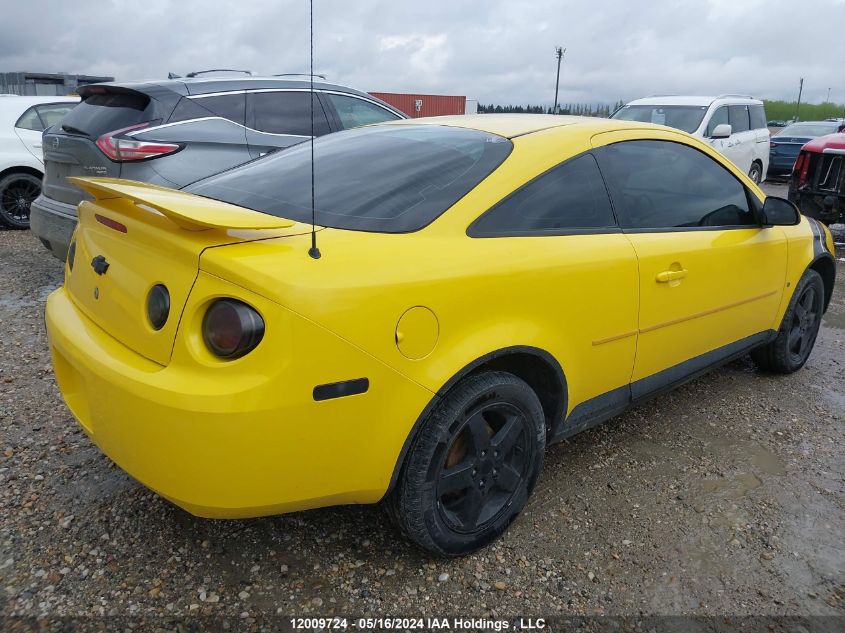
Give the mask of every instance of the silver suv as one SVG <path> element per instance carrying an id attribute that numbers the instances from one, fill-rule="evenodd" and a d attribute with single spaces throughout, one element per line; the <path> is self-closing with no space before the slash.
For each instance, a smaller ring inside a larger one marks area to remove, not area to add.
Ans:
<path id="1" fill-rule="evenodd" d="M 77 221 L 76 208 L 87 195 L 66 181 L 67 176 L 97 176 L 123 178 L 178 188 L 272 152 L 301 142 L 311 137 L 310 81 L 276 77 L 183 78 L 158 82 L 93 84 L 79 89 L 82 100 L 59 124 L 44 131 L 43 138 L 45 172 L 41 194 L 31 205 L 30 228 L 55 257 L 65 260 L 70 239 Z M 314 81 L 314 136 L 372 123 L 407 117 L 379 99 L 347 87 Z"/>

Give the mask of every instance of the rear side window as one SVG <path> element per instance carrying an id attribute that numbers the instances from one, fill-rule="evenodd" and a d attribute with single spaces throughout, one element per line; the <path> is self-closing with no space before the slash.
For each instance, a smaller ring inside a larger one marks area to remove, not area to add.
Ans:
<path id="1" fill-rule="evenodd" d="M 767 129 L 767 122 L 764 107 L 763 105 L 750 105 L 750 112 L 751 128 L 756 130 L 759 129 Z"/>
<path id="2" fill-rule="evenodd" d="M 204 97 L 182 98 L 170 118 L 170 122 L 182 121 L 207 117 L 221 117 L 232 121 L 241 125 L 245 124 L 246 95 L 242 92 L 229 94 Z"/>
<path id="3" fill-rule="evenodd" d="M 35 107 L 31 107 L 21 115 L 15 125 L 17 128 L 36 131 L 44 131 L 44 126 L 39 117 Z"/>
<path id="4" fill-rule="evenodd" d="M 613 184 L 615 203 L 617 194 L 624 212 L 620 220 L 624 228 L 661 230 L 703 227 L 739 227 L 757 224 L 743 186 L 728 170 L 715 160 L 694 148 L 674 142 L 648 140 L 621 142 L 602 148 L 600 156 L 603 172 Z"/>
<path id="5" fill-rule="evenodd" d="M 150 98 L 141 93 L 106 92 L 87 96 L 62 119 L 62 129 L 71 134 L 78 134 L 95 138 L 107 133 L 151 120 L 151 113 L 146 111 L 150 105 Z"/>
<path id="6" fill-rule="evenodd" d="M 251 127 L 259 131 L 280 134 L 304 136 L 311 136 L 311 119 L 310 98 L 314 98 L 314 136 L 326 135 L 330 130 L 327 118 L 317 95 L 303 91 L 289 91 L 287 92 L 257 92 L 250 94 L 253 121 Z"/>
<path id="7" fill-rule="evenodd" d="M 316 222 L 320 226 L 375 232 L 396 233 L 416 231 L 430 223 L 476 186 L 507 158 L 513 146 L 508 139 L 481 131 L 434 125 L 384 125 L 339 132 L 314 141 Z M 307 223 L 311 223 L 311 143 L 304 143 L 190 185 L 186 191 L 272 215 Z"/>
<path id="8" fill-rule="evenodd" d="M 730 105 L 729 108 L 730 122 L 732 129 L 732 134 L 748 131 L 751 129 L 749 115 L 748 106 L 744 105 Z"/>
<path id="9" fill-rule="evenodd" d="M 468 234 L 475 237 L 509 235 L 554 234 L 569 230 L 606 229 L 616 226 L 608 194 L 594 157 L 590 153 L 563 163 L 535 179 L 494 207 L 477 220 L 469 229 Z"/>
<path id="10" fill-rule="evenodd" d="M 385 108 L 356 97 L 327 93 L 328 98 L 336 110 L 344 129 L 346 129 L 398 119 L 399 117 Z"/>
<path id="11" fill-rule="evenodd" d="M 45 127 L 48 128 L 62 121 L 67 114 L 75 107 L 76 103 L 60 103 L 56 104 L 47 104 L 36 106 L 39 115 Z"/>

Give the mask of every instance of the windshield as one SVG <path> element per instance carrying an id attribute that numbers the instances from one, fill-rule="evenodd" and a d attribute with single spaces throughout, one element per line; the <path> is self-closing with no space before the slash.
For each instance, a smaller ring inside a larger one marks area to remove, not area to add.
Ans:
<path id="1" fill-rule="evenodd" d="M 829 123 L 802 123 L 789 125 L 781 130 L 776 136 L 816 137 L 834 133 L 837 131 L 839 124 L 834 121 Z"/>
<path id="2" fill-rule="evenodd" d="M 698 129 L 707 110 L 707 106 L 680 106 L 658 105 L 626 105 L 613 114 L 611 118 L 616 119 L 652 123 L 668 126 L 691 133 Z"/>
<path id="3" fill-rule="evenodd" d="M 472 189 L 505 160 L 513 146 L 508 139 L 481 131 L 434 125 L 385 125 L 339 132 L 314 140 L 316 224 L 330 227 L 377 232 L 398 233 L 418 230 L 430 223 Z M 280 217 L 311 223 L 311 144 L 306 142 L 289 149 L 187 186 L 186 191 Z"/>

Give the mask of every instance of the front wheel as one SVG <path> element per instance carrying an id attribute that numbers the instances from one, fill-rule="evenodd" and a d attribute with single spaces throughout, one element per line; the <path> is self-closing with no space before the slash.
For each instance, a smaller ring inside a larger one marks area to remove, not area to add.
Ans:
<path id="1" fill-rule="evenodd" d="M 748 173 L 749 177 L 755 184 L 759 184 L 762 180 L 762 166 L 756 161 L 752 163 L 752 164 L 750 169 Z"/>
<path id="2" fill-rule="evenodd" d="M 30 205 L 41 192 L 41 179 L 29 173 L 18 172 L 9 174 L 0 180 L 0 222 L 10 228 L 17 229 L 29 229 Z"/>
<path id="3" fill-rule="evenodd" d="M 524 506 L 541 469 L 546 437 L 543 409 L 536 394 L 524 381 L 507 372 L 491 371 L 469 376 L 448 393 L 426 419 L 411 447 L 397 485 L 387 500 L 388 510 L 399 527 L 410 540 L 429 552 L 443 556 L 457 556 L 467 554 L 488 544 L 504 532 Z"/>
<path id="4" fill-rule="evenodd" d="M 821 276 L 815 270 L 807 270 L 799 281 L 774 341 L 751 352 L 752 360 L 762 369 L 778 373 L 792 373 L 801 368 L 806 362 L 813 348 L 820 326 L 824 303 L 824 286 Z"/>

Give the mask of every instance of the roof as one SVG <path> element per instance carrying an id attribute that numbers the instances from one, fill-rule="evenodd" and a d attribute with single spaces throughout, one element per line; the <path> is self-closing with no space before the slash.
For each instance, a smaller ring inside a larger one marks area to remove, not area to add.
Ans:
<path id="1" fill-rule="evenodd" d="M 472 129 L 499 135 L 508 138 L 512 138 L 556 127 L 573 126 L 584 127 L 589 126 L 597 133 L 605 131 L 634 128 L 651 127 L 651 124 L 638 122 L 614 120 L 594 117 L 586 117 L 559 115 L 527 114 L 476 114 L 432 117 L 409 119 L 388 122 L 380 125 L 439 125 Z"/>
<path id="2" fill-rule="evenodd" d="M 737 95 L 700 96 L 682 95 L 657 95 L 631 101 L 627 105 L 668 105 L 691 106 L 700 106 L 705 107 L 710 106 L 715 100 L 728 100 L 733 102 L 746 103 L 762 103 L 761 101 L 748 97 Z"/>
<path id="3" fill-rule="evenodd" d="M 810 141 L 803 146 L 802 150 L 821 153 L 826 150 L 831 151 L 835 151 L 836 153 L 845 152 L 845 133 L 836 133 L 818 137 Z"/>

